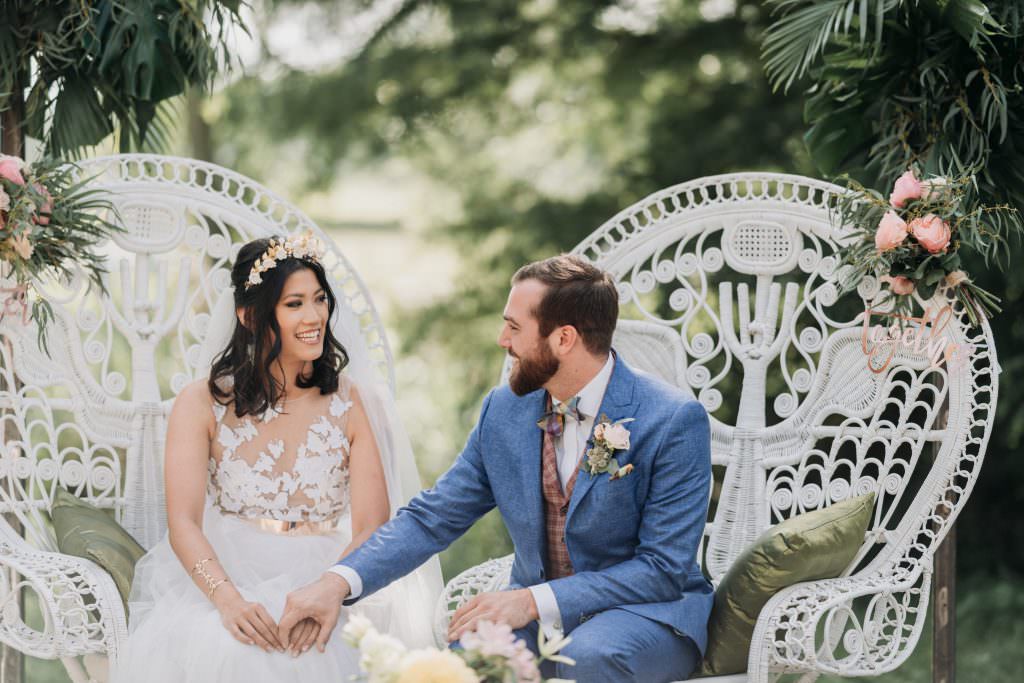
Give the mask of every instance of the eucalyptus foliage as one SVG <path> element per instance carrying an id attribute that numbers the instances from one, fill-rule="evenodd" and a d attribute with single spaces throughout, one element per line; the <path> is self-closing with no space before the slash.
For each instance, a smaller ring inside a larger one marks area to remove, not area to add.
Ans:
<path id="1" fill-rule="evenodd" d="M 0 0 L 0 111 L 22 108 L 22 93 L 28 91 L 24 101 L 24 133 L 45 141 L 48 155 L 76 158 L 117 131 L 121 151 L 165 145 L 173 124 L 173 113 L 166 104 L 190 86 L 205 88 L 212 83 L 220 65 L 230 63 L 224 36 L 228 27 L 238 20 L 239 0 Z"/>

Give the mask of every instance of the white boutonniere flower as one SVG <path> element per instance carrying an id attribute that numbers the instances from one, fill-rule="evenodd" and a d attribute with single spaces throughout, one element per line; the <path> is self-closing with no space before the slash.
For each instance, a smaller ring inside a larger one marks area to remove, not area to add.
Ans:
<path id="1" fill-rule="evenodd" d="M 625 418 L 614 422 L 602 413 L 593 431 L 593 446 L 586 452 L 587 460 L 585 468 L 592 476 L 607 472 L 613 480 L 626 476 L 632 471 L 633 466 L 628 464 L 624 467 L 620 467 L 613 455 L 615 451 L 630 449 L 630 433 L 624 425 L 634 420 L 634 418 Z"/>

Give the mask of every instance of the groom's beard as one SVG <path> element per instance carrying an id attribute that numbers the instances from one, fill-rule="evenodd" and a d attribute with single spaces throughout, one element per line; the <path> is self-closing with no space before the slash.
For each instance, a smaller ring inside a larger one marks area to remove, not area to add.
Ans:
<path id="1" fill-rule="evenodd" d="M 510 374 L 509 383 L 511 390 L 517 395 L 521 396 L 540 389 L 559 369 L 560 363 L 548 346 L 543 341 L 538 344 L 536 352 L 529 357 L 519 356 Z"/>

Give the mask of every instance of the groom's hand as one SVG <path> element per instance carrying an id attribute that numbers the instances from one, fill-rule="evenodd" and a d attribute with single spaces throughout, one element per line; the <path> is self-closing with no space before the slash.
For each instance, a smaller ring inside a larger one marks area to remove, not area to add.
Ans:
<path id="1" fill-rule="evenodd" d="M 337 623 L 343 600 L 349 595 L 351 589 L 347 581 L 333 572 L 327 572 L 318 581 L 292 592 L 287 596 L 284 612 L 278 625 L 278 635 L 285 648 L 289 648 L 293 627 L 305 619 L 311 619 L 319 624 L 320 628 L 315 642 L 320 652 L 324 652 L 333 630 Z"/>
<path id="2" fill-rule="evenodd" d="M 464 633 L 474 631 L 481 620 L 507 624 L 513 629 L 518 629 L 539 618 L 538 610 L 530 589 L 514 590 L 479 594 L 460 607 L 452 617 L 447 635 L 449 642 L 460 639 Z"/>

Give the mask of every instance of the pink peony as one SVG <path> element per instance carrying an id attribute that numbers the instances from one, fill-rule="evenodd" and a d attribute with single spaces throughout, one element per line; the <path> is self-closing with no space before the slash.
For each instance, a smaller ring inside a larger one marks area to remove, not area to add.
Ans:
<path id="1" fill-rule="evenodd" d="M 915 177 L 913 170 L 908 170 L 898 178 L 894 185 L 894 189 L 890 196 L 890 204 L 896 208 L 903 208 L 905 204 L 908 200 L 919 199 L 922 195 L 922 185 Z"/>
<path id="2" fill-rule="evenodd" d="M 888 211 L 883 216 L 878 226 L 875 237 L 875 243 L 879 252 L 884 252 L 899 246 L 905 238 L 907 233 L 908 227 L 905 221 L 892 211 Z"/>
<path id="3" fill-rule="evenodd" d="M 33 219 L 37 224 L 45 226 L 49 224 L 54 204 L 52 196 L 46 188 L 40 184 L 36 183 L 32 186 L 36 192 L 44 197 L 44 199 Z"/>
<path id="4" fill-rule="evenodd" d="M 888 283 L 892 292 L 898 295 L 906 295 L 912 293 L 915 288 L 915 284 L 913 280 L 904 276 L 887 276 L 880 277 L 882 282 Z"/>
<path id="5" fill-rule="evenodd" d="M 948 225 L 944 221 L 934 214 L 929 214 L 911 221 L 909 228 L 915 238 L 927 251 L 934 254 L 945 250 L 951 240 L 951 231 Z"/>
<path id="6" fill-rule="evenodd" d="M 18 185 L 24 185 L 25 181 L 22 172 L 24 165 L 24 161 L 17 157 L 5 155 L 0 156 L 0 177 L 8 180 Z"/>

